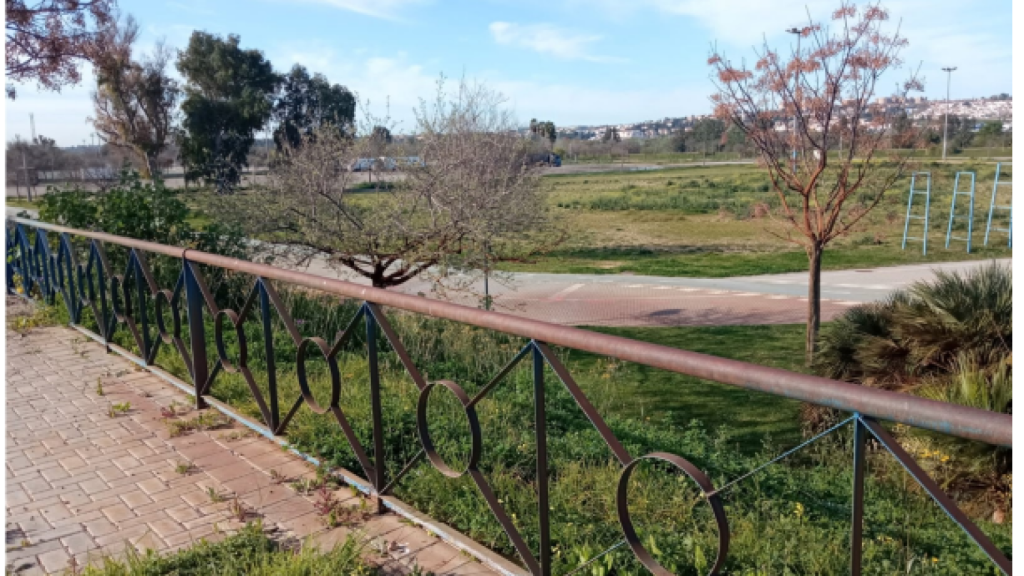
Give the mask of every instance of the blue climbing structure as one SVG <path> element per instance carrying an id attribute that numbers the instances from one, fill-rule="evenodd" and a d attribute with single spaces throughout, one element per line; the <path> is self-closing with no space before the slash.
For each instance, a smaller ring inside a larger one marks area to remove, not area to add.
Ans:
<path id="1" fill-rule="evenodd" d="M 1006 233 L 1008 237 L 1008 246 L 1012 248 L 1012 181 L 1001 181 L 1000 179 L 1003 174 L 1002 169 L 1002 163 L 998 163 L 996 168 L 995 177 L 987 222 L 984 245 L 988 246 L 990 234 L 993 230 Z M 1008 222 L 1005 228 L 999 227 L 993 228 L 993 215 L 996 210 L 1006 210 Z M 998 204 L 998 199 L 1000 186 L 1010 186 L 1008 197 L 1006 198 L 1007 204 L 1003 205 Z"/>
<path id="2" fill-rule="evenodd" d="M 948 248 L 951 240 L 953 239 L 966 241 L 967 251 L 970 254 L 973 228 L 973 217 L 975 190 L 975 173 L 971 172 L 957 172 L 954 183 L 953 195 L 951 205 L 949 221 L 947 229 L 946 248 Z M 952 235 L 954 223 L 955 219 L 963 219 L 965 216 L 957 216 L 956 212 L 957 208 L 957 199 L 962 196 L 967 197 L 968 204 L 967 225 L 967 237 L 958 237 Z M 960 191 L 960 185 L 961 177 L 970 177 L 970 184 L 968 190 Z"/>
<path id="3" fill-rule="evenodd" d="M 921 240 L 922 244 L 922 253 L 927 255 L 927 238 L 929 223 L 931 182 L 931 177 L 930 172 L 916 172 L 911 175 L 909 198 L 908 200 L 902 249 L 906 250 L 907 240 Z M 922 232 L 920 237 L 909 237 L 909 231 L 911 220 L 923 220 L 923 225 Z M 923 195 L 924 195 L 925 206 L 923 215 L 913 215 L 913 209 L 915 195 Z M 920 190 L 915 187 L 919 178 L 924 180 L 924 189 Z"/>

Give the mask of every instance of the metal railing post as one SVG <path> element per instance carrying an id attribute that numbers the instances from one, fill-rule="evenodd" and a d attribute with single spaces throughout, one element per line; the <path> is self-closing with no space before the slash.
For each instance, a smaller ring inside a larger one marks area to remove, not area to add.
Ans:
<path id="1" fill-rule="evenodd" d="M 277 435 L 280 425 L 280 414 L 276 374 L 276 365 L 274 354 L 272 315 L 272 306 L 264 281 L 261 277 L 258 281 L 258 288 L 261 318 L 263 327 L 264 343 L 266 354 L 266 361 L 270 407 L 270 420 L 269 424 L 272 431 Z"/>
<path id="2" fill-rule="evenodd" d="M 202 313 L 204 296 L 202 292 L 196 270 L 191 262 L 183 257 L 182 262 L 185 275 L 185 286 L 192 367 L 191 371 L 195 390 L 196 409 L 203 409 L 208 406 L 203 397 L 204 389 L 208 376 L 208 369 L 204 322 Z"/>
<path id="3" fill-rule="evenodd" d="M 373 478 L 370 479 L 373 485 L 377 501 L 377 512 L 382 513 L 386 512 L 381 493 L 386 484 L 386 467 L 384 449 L 382 406 L 381 401 L 377 341 L 376 319 L 372 313 L 364 314 L 366 330 L 371 399 L 371 410 L 374 451 L 373 466 Z"/>
<path id="4" fill-rule="evenodd" d="M 853 480 L 852 491 L 851 546 L 851 576 L 860 576 L 862 565 L 862 546 L 864 499 L 864 485 L 865 445 L 866 431 L 859 414 L 854 414 L 853 454 Z"/>
<path id="5" fill-rule="evenodd" d="M 538 500 L 539 538 L 539 562 L 542 576 L 549 576 L 551 572 L 551 559 L 549 490 L 545 396 L 544 373 L 545 362 L 542 352 L 534 341 L 533 352 L 533 369 L 535 416 L 535 427 L 537 447 L 536 466 L 536 476 Z"/>

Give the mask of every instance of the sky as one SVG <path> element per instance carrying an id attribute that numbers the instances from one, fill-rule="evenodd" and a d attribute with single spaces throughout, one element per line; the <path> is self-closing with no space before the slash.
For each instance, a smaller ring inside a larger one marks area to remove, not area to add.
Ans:
<path id="1" fill-rule="evenodd" d="M 422 98 L 433 98 L 442 74 L 452 83 L 462 77 L 481 81 L 504 94 L 523 125 L 534 117 L 560 126 L 633 122 L 709 112 L 712 87 L 706 62 L 712 43 L 734 59 L 750 58 L 755 45 L 787 46 L 793 39 L 784 29 L 828 16 L 840 3 L 834 0 L 120 0 L 120 12 L 134 14 L 142 30 L 139 49 L 146 52 L 161 39 L 173 48 L 184 49 L 193 30 L 240 35 L 242 47 L 260 49 L 279 72 L 299 63 L 352 90 L 375 116 L 390 116 L 400 133 L 414 129 L 413 109 Z M 894 0 L 883 3 L 910 43 L 902 55 L 906 66 L 882 86 L 894 86 L 912 64 L 926 79 L 925 97 L 943 99 L 946 87 L 943 66 L 955 66 L 951 92 L 953 99 L 1011 93 L 1011 0 Z M 19 86 L 17 101 L 6 100 L 6 138 L 30 136 L 29 114 L 34 114 L 36 131 L 66 146 L 91 142 L 93 130 L 88 122 L 94 78 L 87 69 L 82 84 L 57 93 L 37 91 L 33 86 Z"/>

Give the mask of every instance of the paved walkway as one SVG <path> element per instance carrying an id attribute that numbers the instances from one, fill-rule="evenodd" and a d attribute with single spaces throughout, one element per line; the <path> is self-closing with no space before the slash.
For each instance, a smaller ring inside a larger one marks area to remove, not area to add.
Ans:
<path id="1" fill-rule="evenodd" d="M 170 436 L 169 422 L 190 420 L 200 413 L 189 409 L 189 397 L 153 375 L 68 328 L 38 328 L 24 335 L 8 330 L 6 374 L 6 555 L 7 573 L 27 574 L 58 573 L 124 551 L 126 546 L 165 552 L 186 547 L 201 538 L 216 540 L 244 525 L 239 516 L 249 521 L 259 518 L 276 539 L 310 541 L 324 549 L 355 535 L 367 544 L 367 559 L 390 573 L 408 573 L 414 565 L 437 574 L 492 574 L 485 566 L 392 514 L 374 516 L 359 512 L 362 500 L 346 487 L 334 492 L 353 519 L 352 524 L 328 530 L 314 507 L 317 497 L 300 495 L 285 481 L 316 478 L 310 465 L 268 440 L 237 426 Z M 117 412 L 113 406 L 126 403 L 127 412 Z M 180 414 L 167 418 L 169 408 Z"/>
<path id="2" fill-rule="evenodd" d="M 723 278 L 695 278 L 592 274 L 506 273 L 507 286 L 493 279 L 490 284 L 498 310 L 539 320 L 568 325 L 601 326 L 696 326 L 805 323 L 807 315 L 807 273 L 799 273 Z M 963 272 L 990 264 L 989 259 L 960 262 L 934 263 L 822 272 L 822 319 L 829 321 L 854 305 L 885 299 L 895 290 L 916 282 L 934 279 L 936 270 Z M 313 259 L 305 272 L 367 284 L 366 280 L 347 271 L 331 269 L 322 259 Z M 415 279 L 391 290 L 434 297 L 431 283 Z M 450 300 L 478 307 L 479 297 L 450 293 Z M 482 280 L 478 279 L 472 287 L 476 294 L 483 294 Z M 999 259 L 1000 263 L 1009 264 L 1011 259 Z"/>

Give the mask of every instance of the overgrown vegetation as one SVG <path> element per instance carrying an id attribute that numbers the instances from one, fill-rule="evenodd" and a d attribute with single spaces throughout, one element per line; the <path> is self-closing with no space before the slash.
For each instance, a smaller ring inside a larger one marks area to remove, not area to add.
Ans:
<path id="1" fill-rule="evenodd" d="M 352 537 L 325 553 L 313 547 L 285 547 L 264 535 L 261 524 L 251 523 L 237 533 L 218 542 L 200 541 L 191 547 L 172 554 L 162 555 L 150 551 L 142 555 L 129 546 L 125 558 L 118 560 L 108 557 L 75 573 L 84 576 L 282 576 L 370 575 L 377 573 L 361 561 L 361 545 Z"/>
<path id="2" fill-rule="evenodd" d="M 790 401 L 732 389 L 599 358 L 562 351 L 563 360 L 628 450 L 635 455 L 662 450 L 682 455 L 710 474 L 719 487 L 751 470 L 799 440 L 798 405 Z M 740 574 L 839 573 L 847 568 L 851 454 L 843 436 L 814 446 L 730 488 L 724 495 L 733 535 L 727 571 Z M 547 374 L 547 396 L 555 571 L 564 572 L 621 539 L 613 496 L 620 469 L 594 429 L 551 373 Z M 869 455 L 866 563 L 883 574 L 898 570 L 918 574 L 987 573 L 990 566 L 971 543 L 883 452 Z M 533 402 L 530 366 L 521 365 L 477 407 L 484 438 L 481 470 L 534 550 L 538 544 L 534 457 Z M 640 467 L 630 488 L 631 511 L 642 536 L 665 566 L 681 574 L 700 573 L 715 558 L 716 532 L 695 488 L 685 479 L 652 465 Z M 472 396 L 525 344 L 522 340 L 446 322 L 397 313 L 388 314 L 416 364 L 431 379 L 453 379 Z M 514 557 L 514 551 L 474 485 L 466 478 L 451 481 L 421 462 L 394 489 L 398 497 L 498 551 Z M 741 359 L 792 367 L 802 357 L 800 326 L 616 330 L 626 334 Z M 389 475 L 395 475 L 420 449 L 415 429 L 416 390 L 387 343 L 380 340 L 386 465 Z M 361 470 L 335 420 L 300 408 L 286 431 L 290 444 L 333 467 Z M 359 329 L 338 356 L 341 379 L 341 405 L 363 446 L 372 447 L 364 333 Z M 281 293 L 303 336 L 338 334 L 354 313 L 354 304 L 296 291 Z M 464 468 L 469 438 L 463 413 L 452 396 L 435 391 L 428 411 L 430 431 L 443 457 L 455 469 Z M 275 360 L 282 406 L 288 406 L 299 393 L 294 371 L 295 345 L 275 319 Z M 211 392 L 253 418 L 261 415 L 242 377 L 221 373 Z M 259 321 L 251 318 L 243 324 L 248 346 L 248 363 L 259 389 L 267 395 L 266 360 Z M 1001 548 L 1010 551 L 1010 523 L 990 523 L 991 506 L 969 507 Z M 330 388 L 325 362 L 311 358 L 306 365 L 315 398 L 326 400 Z M 621 548 L 599 565 L 620 574 L 645 573 L 627 550 Z M 163 346 L 156 362 L 185 379 L 186 369 L 171 347 Z M 954 472 L 935 454 L 932 473 L 944 484 Z M 225 331 L 226 353 L 236 362 L 239 347 L 230 331 Z M 207 325 L 209 356 L 216 359 L 212 324 Z M 132 350 L 132 339 L 121 329 L 117 341 Z"/>

